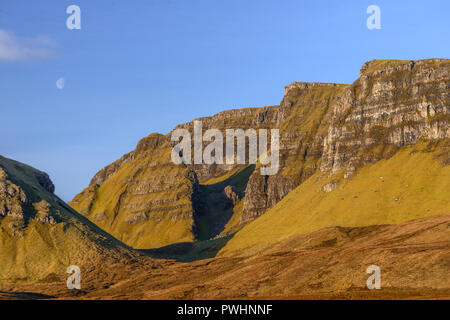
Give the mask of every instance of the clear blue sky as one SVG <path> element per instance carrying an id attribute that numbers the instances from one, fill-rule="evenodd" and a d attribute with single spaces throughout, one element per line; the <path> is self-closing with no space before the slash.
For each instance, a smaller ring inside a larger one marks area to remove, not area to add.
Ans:
<path id="1" fill-rule="evenodd" d="M 101 168 L 134 148 L 139 139 L 153 132 L 167 133 L 177 124 L 232 108 L 278 104 L 282 98 L 284 86 L 293 81 L 309 81 L 351 83 L 358 77 L 361 64 L 371 59 L 418 59 L 436 57 L 449 58 L 450 46 L 449 22 L 450 4 L 448 0 L 409 1 L 401 0 L 294 1 L 272 0 L 190 0 L 102 1 L 98 0 L 46 1 L 0 0 L 0 154 L 34 166 L 49 173 L 56 186 L 56 193 L 66 201 L 87 186 L 91 177 Z M 81 30 L 67 30 L 66 25 L 66 7 L 74 3 L 81 7 Z M 366 7 L 376 3 L 381 9 L 381 30 L 368 30 L 366 26 Z M 54 84 L 59 77 L 65 77 L 65 88 L 59 91 Z"/>

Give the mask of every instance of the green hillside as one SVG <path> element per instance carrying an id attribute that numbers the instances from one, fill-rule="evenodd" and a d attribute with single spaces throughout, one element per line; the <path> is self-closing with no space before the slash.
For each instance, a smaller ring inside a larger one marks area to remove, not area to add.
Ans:
<path id="1" fill-rule="evenodd" d="M 104 263 L 112 263 L 136 255 L 132 250 L 105 232 L 68 206 L 52 193 L 51 182 L 46 174 L 26 165 L 0 156 L 0 282 L 23 282 L 50 279 L 64 279 L 67 266 L 74 264 L 80 266 L 82 270 Z"/>

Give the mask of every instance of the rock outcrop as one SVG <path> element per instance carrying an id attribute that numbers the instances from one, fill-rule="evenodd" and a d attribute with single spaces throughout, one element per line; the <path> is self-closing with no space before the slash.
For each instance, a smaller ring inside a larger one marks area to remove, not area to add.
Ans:
<path id="1" fill-rule="evenodd" d="M 232 201 L 233 205 L 236 205 L 239 201 L 241 197 L 240 196 L 238 193 L 238 192 L 234 186 L 230 185 L 229 185 L 224 188 L 224 193 L 227 198 L 227 199 Z"/>
<path id="2" fill-rule="evenodd" d="M 48 174 L 44 172 L 38 171 L 37 170 L 35 175 L 38 182 L 44 189 L 51 193 L 54 193 L 55 189 L 55 187 Z"/>

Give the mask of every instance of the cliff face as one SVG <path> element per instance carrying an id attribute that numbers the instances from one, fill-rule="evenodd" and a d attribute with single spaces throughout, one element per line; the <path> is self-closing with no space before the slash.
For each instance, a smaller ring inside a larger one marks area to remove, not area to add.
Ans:
<path id="1" fill-rule="evenodd" d="M 323 170 L 332 174 L 342 171 L 347 179 L 363 165 L 393 156 L 399 148 L 423 140 L 444 140 L 449 137 L 450 61 L 441 58 L 419 61 L 371 61 L 362 66 L 360 78 L 351 85 L 295 82 L 285 88 L 285 95 L 279 106 L 224 111 L 211 117 L 201 118 L 203 129 L 219 129 L 225 138 L 225 129 L 280 129 L 280 170 L 273 176 L 261 176 L 259 169 L 245 165 L 174 165 L 169 156 L 174 143 L 170 141 L 171 133 L 165 136 L 154 134 L 142 140 L 136 149 L 100 171 L 92 180 L 90 186 L 73 199 L 71 206 L 129 245 L 141 248 L 151 248 L 175 242 L 215 236 L 233 232 L 265 212 L 312 175 Z M 193 121 L 176 127 L 193 132 Z M 337 186 L 331 182 L 325 189 L 331 191 Z M 209 225 L 214 221 L 222 221 L 216 226 Z M 230 190 L 234 190 L 234 197 L 229 198 Z"/>
<path id="2" fill-rule="evenodd" d="M 320 170 L 330 170 L 334 173 L 346 167 L 346 176 L 350 175 L 359 167 L 369 162 L 375 162 L 382 158 L 391 156 L 399 147 L 416 143 L 421 139 L 430 140 L 442 140 L 450 137 L 449 121 L 450 115 L 450 60 L 436 59 L 420 61 L 401 61 L 395 63 L 391 61 L 372 61 L 367 63 L 362 67 L 360 77 L 345 93 L 333 107 L 332 122 L 324 143 L 324 152 Z"/>
<path id="3" fill-rule="evenodd" d="M 282 120 L 278 127 L 280 131 L 280 169 L 277 174 L 270 176 L 263 176 L 257 171 L 250 177 L 245 194 L 241 224 L 245 223 L 260 215 L 275 204 L 303 181 L 312 175 L 318 169 L 323 150 L 323 142 L 330 124 L 330 108 L 345 91 L 348 85 L 320 83 L 301 83 L 295 82 L 285 88 L 285 95 L 278 109 Z"/>
<path id="4" fill-rule="evenodd" d="M 294 83 L 286 87 L 285 96 L 280 106 L 280 112 L 289 115 L 280 127 L 283 138 L 281 155 L 282 163 L 279 174 L 267 177 L 252 175 L 247 188 L 244 206 L 243 222 L 260 215 L 275 204 L 303 181 L 319 169 L 323 171 L 330 170 L 332 174 L 346 168 L 345 176 L 348 177 L 363 165 L 391 156 L 402 146 L 416 143 L 420 140 L 442 140 L 450 137 L 449 125 L 450 109 L 450 61 L 443 59 L 432 59 L 420 61 L 368 61 L 361 69 L 361 77 L 351 85 L 345 85 Z"/>

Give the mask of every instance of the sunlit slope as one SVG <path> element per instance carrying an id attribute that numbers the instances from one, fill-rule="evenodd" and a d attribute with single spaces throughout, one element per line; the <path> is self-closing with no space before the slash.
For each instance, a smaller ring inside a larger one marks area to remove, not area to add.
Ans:
<path id="1" fill-rule="evenodd" d="M 100 227 L 113 235 L 118 239 L 135 248 L 144 249 L 159 247 L 176 242 L 190 241 L 194 239 L 192 228 L 194 222 L 191 198 L 193 191 L 193 177 L 190 170 L 185 166 L 179 166 L 172 163 L 170 158 L 171 146 L 161 135 L 154 134 L 142 140 L 130 157 L 125 160 L 119 159 L 120 163 L 111 169 L 111 173 L 105 173 L 105 177 L 100 181 L 93 180 L 88 188 L 74 198 L 69 204 Z M 108 166 L 100 172 L 108 170 Z"/>
<path id="2" fill-rule="evenodd" d="M 225 255 L 248 253 L 255 253 L 292 236 L 312 232 L 329 226 L 344 226 L 349 227 L 382 224 L 396 224 L 422 217 L 450 212 L 450 179 L 449 144 L 447 140 L 437 145 L 423 143 L 403 148 L 392 157 L 364 167 L 353 177 L 344 180 L 341 173 L 330 177 L 327 172 L 317 173 L 298 187 L 264 215 L 249 224 L 236 234 L 218 254 Z M 326 192 L 324 188 L 328 190 L 336 189 Z"/>
<path id="3" fill-rule="evenodd" d="M 72 209 L 52 193 L 53 185 L 47 175 L 35 169 L 20 163 L 0 156 L 0 282 L 7 283 L 21 281 L 63 281 L 67 267 L 73 264 L 77 265 L 84 271 L 96 266 L 111 265 L 119 261 L 136 255 L 124 245 L 100 229 L 81 215 Z"/>

